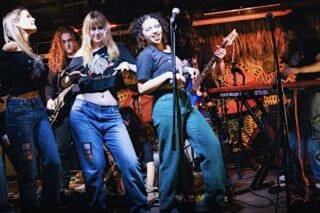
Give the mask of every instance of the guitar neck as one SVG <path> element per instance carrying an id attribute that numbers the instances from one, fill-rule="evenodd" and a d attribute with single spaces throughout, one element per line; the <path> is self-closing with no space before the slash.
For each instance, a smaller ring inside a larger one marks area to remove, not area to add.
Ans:
<path id="1" fill-rule="evenodd" d="M 207 64 L 204 69 L 196 79 L 191 89 L 192 91 L 193 92 L 197 90 L 209 72 L 214 64 L 218 59 L 218 57 L 214 55 L 213 56 Z M 225 47 L 227 43 L 227 41 L 225 41 L 220 44 L 221 49 L 222 48 L 226 48 Z"/>
<path id="2" fill-rule="evenodd" d="M 211 68 L 214 64 L 216 62 L 217 58 L 216 56 L 213 56 L 210 60 L 209 62 L 204 69 L 197 78 L 194 83 L 192 87 L 193 90 L 197 90 L 197 89 L 201 84 L 202 82 L 205 78 L 211 69 Z"/>

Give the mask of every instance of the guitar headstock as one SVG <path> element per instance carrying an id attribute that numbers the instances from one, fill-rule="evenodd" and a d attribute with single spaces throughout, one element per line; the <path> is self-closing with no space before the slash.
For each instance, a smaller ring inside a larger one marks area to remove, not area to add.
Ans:
<path id="1" fill-rule="evenodd" d="M 237 34 L 236 29 L 234 29 L 229 33 L 230 34 L 226 36 L 223 40 L 223 42 L 221 46 L 224 47 L 232 44 L 235 39 L 238 35 L 238 32 Z"/>

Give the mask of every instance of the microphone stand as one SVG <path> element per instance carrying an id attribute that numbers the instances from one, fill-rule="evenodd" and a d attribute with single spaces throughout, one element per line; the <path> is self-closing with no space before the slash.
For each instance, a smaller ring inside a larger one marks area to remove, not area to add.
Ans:
<path id="1" fill-rule="evenodd" d="M 180 109 L 179 104 L 176 74 L 177 73 L 176 66 L 176 54 L 175 35 L 175 31 L 176 25 L 174 21 L 174 19 L 170 19 L 170 27 L 172 59 L 172 67 L 173 77 L 172 81 L 173 95 L 173 118 L 172 122 L 173 122 L 172 143 L 172 150 L 176 151 L 176 142 L 178 142 L 178 152 L 179 154 L 179 149 L 181 150 L 180 157 L 180 167 L 182 170 L 184 185 L 185 186 L 187 186 L 188 181 L 187 180 L 187 172 L 185 167 L 184 148 L 184 144 L 182 127 L 181 120 L 181 113 Z M 188 187 L 183 187 L 184 199 L 183 201 L 186 202 L 188 201 Z"/>
<path id="2" fill-rule="evenodd" d="M 180 140 L 180 135 L 181 131 L 179 127 L 181 127 L 181 116 L 178 99 L 177 79 L 176 78 L 177 69 L 176 68 L 176 54 L 175 35 L 175 26 L 174 20 L 170 20 L 170 28 L 171 42 L 172 62 L 172 67 L 173 77 L 172 81 L 173 97 L 173 127 L 172 142 L 172 149 L 176 151 L 176 126 L 178 130 L 178 136 Z"/>
<path id="3" fill-rule="evenodd" d="M 278 134 L 278 140 L 279 140 L 278 144 L 279 146 L 282 138 L 284 144 L 283 149 L 284 156 L 285 158 L 284 165 L 285 173 L 286 195 L 286 201 L 287 209 L 289 209 L 290 205 L 290 202 L 289 181 L 290 167 L 289 169 L 290 161 L 291 157 L 290 156 L 289 148 L 288 129 L 287 117 L 285 112 L 285 108 L 283 98 L 284 96 L 283 91 L 283 87 L 281 75 L 279 67 L 278 55 L 277 50 L 274 29 L 275 31 L 273 14 L 269 12 L 266 16 L 266 18 L 270 25 L 270 29 L 272 37 L 273 48 L 274 50 L 274 57 L 276 68 L 276 73 L 277 79 L 276 83 L 278 99 L 279 101 L 278 105 L 280 117 L 280 126 Z"/>
<path id="4" fill-rule="evenodd" d="M 237 110 L 238 116 L 238 124 L 237 143 L 236 162 L 237 178 L 240 179 L 241 179 L 241 165 L 242 145 L 242 135 L 243 119 L 242 115 L 243 99 L 247 97 L 240 97 L 236 99 Z M 242 85 L 245 85 L 245 76 L 241 70 L 240 68 L 236 67 L 236 63 L 233 59 L 231 71 L 233 75 L 234 82 L 234 86 L 237 86 L 237 73 L 241 75 L 242 77 Z M 240 102 L 239 101 L 240 98 Z"/>

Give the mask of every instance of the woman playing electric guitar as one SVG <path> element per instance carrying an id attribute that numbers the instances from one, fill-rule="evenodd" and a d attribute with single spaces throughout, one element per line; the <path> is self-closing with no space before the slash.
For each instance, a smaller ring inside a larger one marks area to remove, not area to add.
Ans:
<path id="1" fill-rule="evenodd" d="M 59 27 L 54 35 L 49 52 L 50 54 L 48 62 L 49 72 L 48 80 L 49 84 L 45 89 L 45 94 L 47 102 L 47 108 L 51 114 L 49 120 L 53 127 L 58 147 L 59 153 L 62 163 L 62 173 L 63 177 L 62 192 L 69 188 L 69 182 L 71 175 L 71 145 L 72 139 L 69 119 L 69 115 L 72 104 L 75 97 L 70 90 L 75 89 L 75 87 L 68 89 L 62 90 L 60 83 L 61 76 L 63 75 L 63 71 L 69 63 L 72 57 L 79 48 L 79 44 L 76 38 L 76 35 L 73 30 L 67 27 Z"/>

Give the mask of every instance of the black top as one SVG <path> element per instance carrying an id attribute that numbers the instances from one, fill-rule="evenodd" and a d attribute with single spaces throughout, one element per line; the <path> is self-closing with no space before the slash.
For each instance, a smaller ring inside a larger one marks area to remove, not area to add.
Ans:
<path id="1" fill-rule="evenodd" d="M 137 75 L 136 77 L 138 82 L 145 82 L 155 78 L 166 72 L 172 72 L 173 63 L 172 60 L 172 53 L 166 53 L 160 50 L 156 47 L 152 45 L 149 45 L 138 55 L 137 60 Z M 153 105 L 157 100 L 158 98 L 167 93 L 171 93 L 173 92 L 172 88 L 172 84 L 169 79 L 162 84 L 162 85 L 151 93 L 154 97 Z"/>
<path id="2" fill-rule="evenodd" d="M 152 45 L 148 45 L 142 52 L 141 51 L 137 58 L 137 80 L 140 82 L 146 81 L 157 77 L 166 72 L 171 71 L 173 66 L 172 63 L 172 54 L 161 51 L 156 47 Z"/>
<path id="3" fill-rule="evenodd" d="M 62 72 L 54 72 L 49 70 L 48 77 L 48 84 L 45 88 L 45 93 L 46 101 L 50 100 L 48 99 L 53 99 L 57 97 L 57 96 L 62 90 L 60 83 L 61 77 L 63 70 L 60 71 Z M 71 60 L 71 58 L 67 58 L 66 61 L 65 66 L 63 67 L 67 67 Z"/>
<path id="4" fill-rule="evenodd" d="M 320 39 L 315 37 L 311 37 L 305 43 L 299 44 L 295 51 L 290 55 L 289 60 L 287 63 L 291 66 L 298 67 L 310 65 L 314 63 L 316 63 L 316 57 L 320 52 Z M 315 80 L 316 78 L 320 78 L 320 69 L 319 72 L 311 73 L 301 73 L 297 75 L 297 81 L 306 80 Z"/>
<path id="5" fill-rule="evenodd" d="M 102 92 L 108 90 L 112 93 L 115 98 L 117 98 L 116 94 L 119 90 L 124 88 L 124 83 L 121 72 L 117 72 L 117 75 L 111 75 L 114 73 L 114 69 L 122 62 L 126 61 L 131 64 L 135 64 L 136 62 L 135 58 L 131 54 L 128 49 L 121 45 L 118 45 L 119 50 L 120 54 L 119 57 L 110 61 L 108 55 L 106 46 L 100 49 L 93 53 L 93 60 L 91 60 L 85 68 L 83 65 L 83 57 L 76 57 L 72 59 L 68 67 L 66 72 L 69 73 L 73 71 L 79 71 L 87 76 L 79 79 L 78 82 L 80 89 L 80 93 L 87 93 Z"/>
<path id="6" fill-rule="evenodd" d="M 67 93 L 60 97 L 60 101 L 62 96 L 62 98 L 64 103 L 63 107 L 58 110 L 59 113 L 57 118 L 53 125 L 55 129 L 56 128 L 62 124 L 63 124 L 64 120 L 64 118 L 69 117 L 70 111 L 74 102 L 75 98 L 79 91 L 79 89 L 78 85 L 74 85 L 71 90 Z M 63 91 L 63 89 L 60 84 L 61 77 L 62 77 L 65 71 L 65 70 L 60 71 L 62 72 L 55 72 L 49 71 L 48 78 L 48 84 L 45 88 L 45 95 L 46 101 L 57 98 L 59 94 Z M 71 59 L 72 58 L 67 58 L 65 68 L 70 63 Z"/>
<path id="7" fill-rule="evenodd" d="M 44 71 L 44 66 L 40 60 L 35 60 L 31 58 L 25 53 L 21 51 L 15 52 L 7 52 L 0 49 L 0 81 L 1 87 L 3 92 L 12 96 L 17 96 L 27 92 L 34 91 L 46 85 L 46 76 L 43 71 Z"/>

